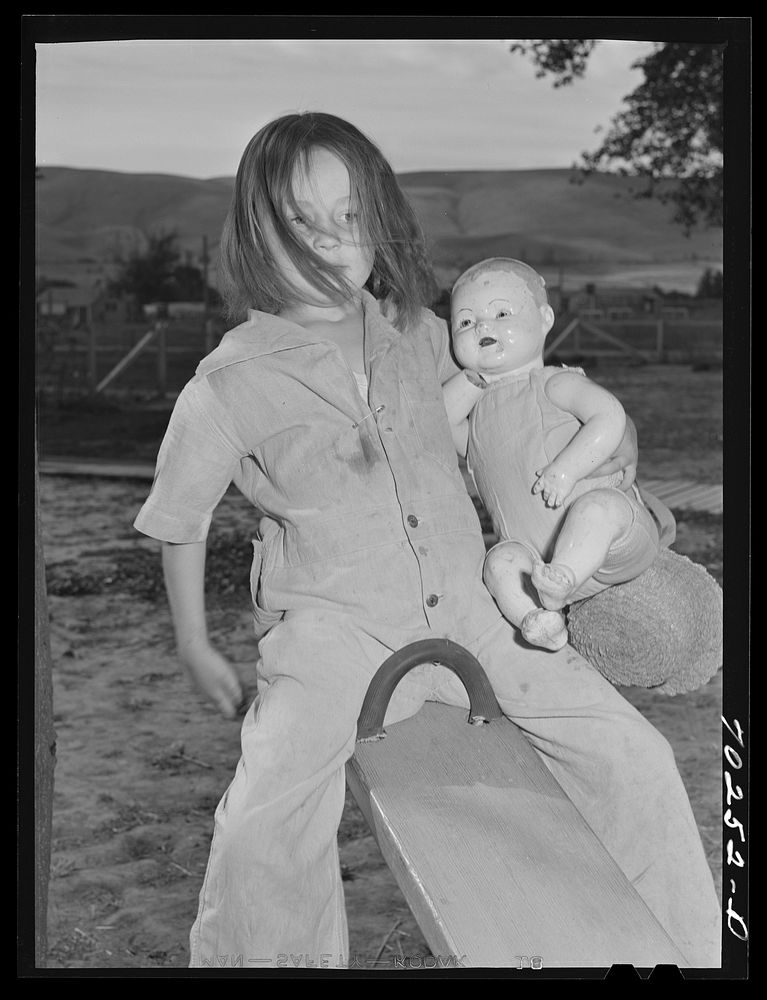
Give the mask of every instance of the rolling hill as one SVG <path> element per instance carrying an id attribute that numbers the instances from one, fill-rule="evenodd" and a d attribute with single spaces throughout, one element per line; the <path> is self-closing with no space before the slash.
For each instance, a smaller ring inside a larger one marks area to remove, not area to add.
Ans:
<path id="1" fill-rule="evenodd" d="M 643 284 L 692 291 L 705 267 L 722 268 L 722 231 L 716 228 L 687 236 L 670 222 L 671 209 L 655 200 L 636 200 L 630 196 L 631 179 L 598 173 L 581 183 L 574 183 L 569 169 L 536 170 L 423 172 L 401 174 L 399 178 L 425 229 L 440 280 L 446 286 L 462 268 L 490 255 L 521 257 L 539 268 L 550 281 L 553 275 L 573 286 L 597 278 L 605 284 Z M 144 245 L 149 233 L 175 231 L 182 251 L 198 264 L 204 235 L 208 240 L 213 279 L 218 239 L 231 196 L 234 178 L 197 179 L 163 174 L 139 174 L 45 166 L 37 183 L 37 273 L 90 285 L 113 261 L 116 253 Z"/>

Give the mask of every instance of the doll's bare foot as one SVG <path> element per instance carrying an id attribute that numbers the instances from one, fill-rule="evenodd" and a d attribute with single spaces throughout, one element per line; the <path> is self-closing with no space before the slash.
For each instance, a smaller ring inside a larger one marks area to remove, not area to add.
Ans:
<path id="1" fill-rule="evenodd" d="M 531 580 L 537 591 L 542 604 L 547 610 L 558 611 L 568 603 L 571 595 L 575 589 L 575 576 L 569 568 L 561 564 L 547 564 L 537 560 L 533 565 L 531 573 Z"/>
<path id="2" fill-rule="evenodd" d="M 541 608 L 536 608 L 526 614 L 520 626 L 522 634 L 526 641 L 532 645 L 551 650 L 561 649 L 569 640 L 564 617 L 559 611 L 552 611 Z"/>

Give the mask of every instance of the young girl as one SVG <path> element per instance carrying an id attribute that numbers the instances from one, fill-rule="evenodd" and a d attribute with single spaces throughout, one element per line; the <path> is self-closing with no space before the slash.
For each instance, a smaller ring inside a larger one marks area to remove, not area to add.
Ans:
<path id="1" fill-rule="evenodd" d="M 284 116 L 261 129 L 243 153 L 222 245 L 223 285 L 233 312 L 247 311 L 247 320 L 228 333 L 180 394 L 159 454 L 154 485 L 135 527 L 160 540 L 180 657 L 202 690 L 230 717 L 242 697 L 234 670 L 207 640 L 203 594 L 205 539 L 213 511 L 232 480 L 264 516 L 255 545 L 252 590 L 259 649 L 259 695 L 242 724 L 242 759 L 216 813 L 211 853 L 191 939 L 191 966 L 218 966 L 228 957 L 248 968 L 275 966 L 280 952 L 309 967 L 344 967 L 349 958 L 336 837 L 345 799 L 345 763 L 354 750 L 356 721 L 369 680 L 389 653 L 422 638 L 445 636 L 468 648 L 484 665 L 503 710 L 521 727 L 693 967 L 719 964 L 719 907 L 693 817 L 668 744 L 598 673 L 568 647 L 554 653 L 524 648 L 482 584 L 484 545 L 476 513 L 462 481 L 440 386 L 459 371 L 451 359 L 446 325 L 423 306 L 431 291 L 430 274 L 416 220 L 381 152 L 353 126 L 328 114 Z M 411 672 L 395 691 L 386 722 L 409 717 L 428 699 L 468 705 L 460 681 L 443 667 L 426 666 Z M 630 444 L 623 465 L 637 458 Z"/>

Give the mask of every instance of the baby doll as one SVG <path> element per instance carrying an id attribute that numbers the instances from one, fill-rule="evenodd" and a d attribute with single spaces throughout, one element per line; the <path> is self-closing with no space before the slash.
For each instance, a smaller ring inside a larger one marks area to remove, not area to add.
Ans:
<path id="1" fill-rule="evenodd" d="M 636 577 L 649 568 L 659 551 L 659 528 L 634 484 L 634 467 L 609 476 L 591 475 L 611 458 L 625 433 L 625 414 L 619 401 L 577 369 L 543 365 L 544 341 L 555 320 L 542 277 L 528 265 L 512 259 L 494 258 L 476 264 L 459 277 L 452 291 L 452 334 L 455 357 L 464 370 L 444 386 L 444 400 L 457 446 L 467 457 L 468 466 L 500 541 L 487 553 L 483 579 L 505 617 L 519 628 L 529 644 L 556 651 L 568 642 L 564 607 Z"/>

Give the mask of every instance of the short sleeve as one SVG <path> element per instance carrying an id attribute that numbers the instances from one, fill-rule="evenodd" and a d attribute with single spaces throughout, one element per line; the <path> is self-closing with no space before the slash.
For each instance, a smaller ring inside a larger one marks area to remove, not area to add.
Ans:
<path id="1" fill-rule="evenodd" d="M 187 384 L 179 395 L 158 453 L 155 475 L 151 491 L 133 524 L 136 529 L 146 535 L 166 542 L 183 543 L 205 541 L 213 512 L 238 470 L 242 455 L 222 408 L 216 399 L 206 377 L 198 377 Z"/>

